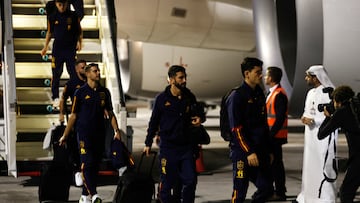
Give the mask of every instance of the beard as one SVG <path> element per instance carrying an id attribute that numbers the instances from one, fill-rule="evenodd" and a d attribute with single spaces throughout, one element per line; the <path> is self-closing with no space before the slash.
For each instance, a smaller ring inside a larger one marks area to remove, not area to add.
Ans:
<path id="1" fill-rule="evenodd" d="M 84 73 L 80 73 L 80 76 L 85 79 L 86 79 L 86 74 Z"/>
<path id="2" fill-rule="evenodd" d="M 315 83 L 311 81 L 306 81 L 307 85 L 310 87 L 314 87 L 315 85 Z"/>
<path id="3" fill-rule="evenodd" d="M 186 88 L 186 82 L 182 83 L 179 83 L 175 82 L 174 84 L 178 89 L 182 90 Z"/>

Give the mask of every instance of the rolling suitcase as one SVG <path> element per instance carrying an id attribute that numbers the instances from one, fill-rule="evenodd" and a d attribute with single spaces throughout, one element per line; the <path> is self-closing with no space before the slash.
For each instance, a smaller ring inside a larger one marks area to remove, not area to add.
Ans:
<path id="1" fill-rule="evenodd" d="M 142 167 L 145 153 L 142 154 L 137 169 L 127 171 L 121 176 L 120 176 L 119 180 L 113 201 L 113 203 L 151 203 L 152 199 L 154 199 L 155 195 L 155 182 L 152 176 L 152 171 L 154 163 L 156 158 L 157 152 L 151 151 L 151 162 L 149 168 L 147 172 L 140 172 L 140 168 Z"/>
<path id="2" fill-rule="evenodd" d="M 40 202 L 47 201 L 68 201 L 69 197 L 69 192 L 70 186 L 73 181 L 73 168 L 71 154 L 69 148 L 66 146 L 60 146 L 58 141 L 64 132 L 65 126 L 62 124 L 54 128 L 51 137 L 51 143 L 54 153 L 53 159 L 50 163 L 46 163 L 41 166 L 40 173 L 40 182 L 38 190 L 39 200 Z"/>
<path id="3" fill-rule="evenodd" d="M 72 171 L 67 170 L 63 165 L 53 162 L 50 164 L 44 164 L 41 168 L 40 183 L 38 192 L 39 196 L 39 202 L 49 201 L 66 202 L 69 198 L 69 191 L 72 180 Z"/>

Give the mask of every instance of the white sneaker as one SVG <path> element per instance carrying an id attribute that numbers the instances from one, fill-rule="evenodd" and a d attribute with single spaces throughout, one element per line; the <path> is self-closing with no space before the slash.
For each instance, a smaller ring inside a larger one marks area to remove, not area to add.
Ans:
<path id="1" fill-rule="evenodd" d="M 81 195 L 80 200 L 79 198 L 79 203 L 91 203 L 92 201 L 90 197 L 90 196 Z"/>
<path id="2" fill-rule="evenodd" d="M 59 98 L 55 98 L 53 101 L 53 108 L 59 108 L 60 102 Z"/>
<path id="3" fill-rule="evenodd" d="M 102 203 L 102 201 L 98 194 L 96 194 L 92 196 L 92 203 Z"/>
<path id="4" fill-rule="evenodd" d="M 119 176 L 122 176 L 127 169 L 127 166 L 123 166 L 125 167 L 121 167 L 119 170 L 118 168 Z"/>
<path id="5" fill-rule="evenodd" d="M 83 181 L 81 172 L 76 172 L 75 175 L 75 185 L 78 186 L 82 186 L 83 185 Z"/>

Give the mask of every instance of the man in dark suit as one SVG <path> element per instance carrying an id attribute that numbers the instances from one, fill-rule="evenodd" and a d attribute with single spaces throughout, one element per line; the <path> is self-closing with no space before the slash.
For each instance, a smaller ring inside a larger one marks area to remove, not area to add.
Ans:
<path id="1" fill-rule="evenodd" d="M 273 180 L 275 187 L 273 196 L 269 198 L 269 200 L 278 201 L 283 201 L 287 199 L 285 194 L 286 190 L 285 183 L 285 171 L 283 162 L 282 147 L 283 144 L 287 143 L 287 136 L 288 132 L 287 127 L 288 103 L 287 96 L 285 90 L 281 87 L 280 83 L 282 76 L 282 70 L 277 67 L 268 67 L 266 72 L 265 79 L 265 84 L 269 86 L 269 94 L 267 95 L 266 102 L 268 123 L 270 131 L 270 136 L 273 140 L 273 151 L 274 159 L 271 166 Z"/>

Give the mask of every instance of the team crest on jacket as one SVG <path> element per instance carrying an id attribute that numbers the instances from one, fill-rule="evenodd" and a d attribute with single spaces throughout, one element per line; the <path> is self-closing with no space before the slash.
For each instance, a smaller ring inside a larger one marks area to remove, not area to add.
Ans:
<path id="1" fill-rule="evenodd" d="M 71 30 L 72 19 L 70 17 L 68 18 L 67 19 L 67 30 Z"/>
<path id="2" fill-rule="evenodd" d="M 237 165 L 236 178 L 244 178 L 244 169 L 243 171 L 244 167 L 244 162 L 241 160 L 237 162 Z"/>
<path id="3" fill-rule="evenodd" d="M 167 107 L 171 105 L 172 104 L 168 101 L 166 101 L 164 105 L 165 106 Z"/>
<path id="4" fill-rule="evenodd" d="M 105 106 L 105 93 L 104 92 L 100 92 L 99 94 L 101 101 L 101 107 Z"/>
<path id="5" fill-rule="evenodd" d="M 167 162 L 166 158 L 162 158 L 161 161 L 161 172 L 162 174 L 166 174 L 166 166 Z"/>

